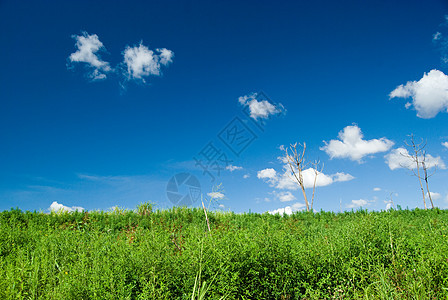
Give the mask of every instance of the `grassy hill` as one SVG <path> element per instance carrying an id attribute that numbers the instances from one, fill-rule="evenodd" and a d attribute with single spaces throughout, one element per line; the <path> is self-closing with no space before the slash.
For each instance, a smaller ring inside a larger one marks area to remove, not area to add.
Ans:
<path id="1" fill-rule="evenodd" d="M 329 212 L 309 213 L 301 212 L 288 216 L 249 213 L 244 214 L 209 212 L 211 232 L 208 232 L 203 209 L 177 208 L 152 212 L 150 205 L 136 211 L 52 213 L 23 212 L 18 209 L 0 212 L 0 299 L 200 299 L 219 299 L 224 296 L 230 299 L 438 299 L 448 298 L 448 210 L 402 210 L 383 212 L 356 211 L 336 214 Z"/>

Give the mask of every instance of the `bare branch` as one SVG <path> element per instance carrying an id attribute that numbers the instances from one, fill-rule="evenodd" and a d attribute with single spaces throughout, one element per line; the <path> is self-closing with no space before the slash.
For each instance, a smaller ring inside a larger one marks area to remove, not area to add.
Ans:
<path id="1" fill-rule="evenodd" d="M 422 166 L 426 170 L 426 166 L 424 162 L 425 158 L 425 153 L 424 148 L 426 147 L 426 143 L 422 138 L 420 143 L 416 143 L 413 134 L 410 135 L 410 142 L 405 141 L 406 146 L 412 150 L 413 154 L 411 155 L 405 155 L 403 156 L 408 157 L 412 159 L 412 160 L 415 164 L 415 170 L 409 166 L 408 165 L 407 169 L 411 169 L 415 176 L 418 178 L 422 194 L 424 205 L 425 211 L 427 208 L 425 196 L 425 195 L 422 182 L 422 178 L 420 174 L 420 166 Z M 419 158 L 421 155 L 423 158 L 421 162 Z M 428 194 L 429 196 L 429 191 Z"/>
<path id="2" fill-rule="evenodd" d="M 297 149 L 297 143 L 290 145 L 290 150 L 292 154 L 289 154 L 288 150 L 289 149 L 285 148 L 285 152 L 288 164 L 296 182 L 297 182 L 301 189 L 304 198 L 307 211 L 310 211 L 310 207 L 305 190 L 303 178 L 303 174 L 302 174 L 304 167 L 304 162 L 306 147 L 306 143 L 302 144 L 304 145 L 298 144 L 304 148 L 300 156 Z M 312 205 L 311 208 L 312 210 Z"/>

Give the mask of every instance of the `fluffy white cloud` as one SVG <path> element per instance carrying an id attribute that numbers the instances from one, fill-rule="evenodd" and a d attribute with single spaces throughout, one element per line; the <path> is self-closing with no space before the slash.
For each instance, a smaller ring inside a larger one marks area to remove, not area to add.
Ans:
<path id="1" fill-rule="evenodd" d="M 266 169 L 259 171 L 258 170 L 257 177 L 260 179 L 264 179 L 273 184 L 278 180 L 277 176 L 277 172 L 272 168 L 266 168 Z"/>
<path id="2" fill-rule="evenodd" d="M 343 182 L 353 180 L 355 177 L 349 174 L 340 172 L 336 172 L 338 173 L 331 175 L 334 182 Z"/>
<path id="3" fill-rule="evenodd" d="M 381 191 L 381 188 L 377 187 L 376 187 L 372 189 L 374 190 L 372 191 L 377 191 L 375 192 L 380 191 Z"/>
<path id="4" fill-rule="evenodd" d="M 391 151 L 391 152 L 385 155 L 386 163 L 391 170 L 402 168 L 414 168 L 415 164 L 409 153 L 407 149 L 401 147 Z M 434 157 L 430 154 L 426 154 L 425 161 L 426 166 L 428 169 L 432 168 L 436 166 L 441 169 L 446 169 L 446 166 L 440 156 Z M 423 160 L 423 156 L 419 156 L 417 160 L 421 161 Z"/>
<path id="5" fill-rule="evenodd" d="M 275 209 L 277 210 L 268 211 L 269 214 L 281 214 L 281 215 L 285 214 L 290 215 L 294 212 L 299 211 L 304 209 L 305 205 L 306 204 L 300 203 L 296 203 L 290 206 L 287 206 L 283 208 Z"/>
<path id="6" fill-rule="evenodd" d="M 386 160 L 386 163 L 392 171 L 393 170 L 400 168 L 408 168 L 412 166 L 413 164 L 413 160 L 408 157 L 409 153 L 407 149 L 401 147 L 393 150 L 385 156 Z"/>
<path id="7" fill-rule="evenodd" d="M 174 56 L 174 52 L 165 48 L 159 48 L 155 50 L 158 52 L 159 52 L 160 63 L 163 65 L 168 65 L 166 64 L 172 63 L 172 60 Z"/>
<path id="8" fill-rule="evenodd" d="M 281 201 L 279 202 L 289 202 L 295 200 L 296 200 L 296 198 L 291 192 L 287 191 L 284 192 L 276 193 L 275 192 L 276 197 Z"/>
<path id="9" fill-rule="evenodd" d="M 105 48 L 100 40 L 96 34 L 89 35 L 87 32 L 83 32 L 82 35 L 75 35 L 71 36 L 76 40 L 76 45 L 77 51 L 71 54 L 68 58 L 70 62 L 75 63 L 86 63 L 88 67 L 91 71 L 89 77 L 94 80 L 104 79 L 108 76 L 105 74 L 113 70 L 112 69 L 109 63 L 105 61 L 101 60 L 97 53 L 101 50 L 105 50 Z"/>
<path id="10" fill-rule="evenodd" d="M 369 203 L 368 201 L 363 199 L 358 199 L 360 200 L 352 200 L 350 204 L 347 205 L 347 208 L 353 208 L 364 207 L 369 205 Z"/>
<path id="11" fill-rule="evenodd" d="M 244 106 L 248 106 L 250 113 L 250 117 L 256 120 L 259 118 L 263 119 L 267 119 L 271 115 L 279 114 L 285 111 L 283 105 L 279 104 L 276 106 L 266 100 L 258 101 L 257 97 L 257 93 L 253 93 L 253 94 L 242 96 L 238 98 L 239 103 Z"/>
<path id="12" fill-rule="evenodd" d="M 55 201 L 50 205 L 49 210 L 52 211 L 57 212 L 62 211 L 71 212 L 76 211 L 80 211 L 80 212 L 84 210 L 84 208 L 76 206 L 71 207 L 65 206 Z"/>
<path id="13" fill-rule="evenodd" d="M 426 74 L 418 81 L 410 81 L 405 84 L 407 85 L 400 85 L 389 94 L 390 98 L 412 98 L 412 106 L 416 109 L 418 117 L 427 119 L 435 117 L 439 112 L 448 111 L 448 76 L 442 72 L 435 69 Z"/>
<path id="14" fill-rule="evenodd" d="M 161 65 L 166 65 L 171 62 L 174 55 L 172 51 L 165 48 L 160 49 L 156 49 L 157 54 L 153 51 L 149 49 L 141 43 L 137 46 L 131 47 L 127 46 L 123 53 L 124 60 L 124 64 L 126 67 L 125 75 L 129 81 L 132 79 L 140 80 L 145 83 L 144 77 L 151 75 L 160 76 Z"/>
<path id="15" fill-rule="evenodd" d="M 430 192 L 429 194 L 431 195 L 431 199 L 433 200 L 437 200 L 441 198 L 443 196 L 439 193 L 435 192 Z M 426 197 L 430 198 L 429 197 L 428 193 L 427 194 L 426 192 Z"/>
<path id="16" fill-rule="evenodd" d="M 348 158 L 354 161 L 361 162 L 362 158 L 368 155 L 375 154 L 375 153 L 388 151 L 394 144 L 393 142 L 385 138 L 367 140 L 363 140 L 363 135 L 360 128 L 356 125 L 345 127 L 338 135 L 339 140 L 331 140 L 327 144 L 324 140 L 325 146 L 319 148 L 324 151 L 332 158 Z"/>
<path id="17" fill-rule="evenodd" d="M 137 46 L 133 47 L 127 46 L 123 52 L 123 61 L 117 69 L 121 71 L 127 80 L 137 80 L 145 83 L 145 77 L 152 75 L 157 76 L 161 75 L 161 67 L 167 65 L 173 61 L 174 52 L 165 48 L 158 48 L 153 51 L 141 43 Z M 85 63 L 90 71 L 88 76 L 94 80 L 105 79 L 108 73 L 114 71 L 108 62 L 102 60 L 98 54 L 101 51 L 105 51 L 105 47 L 96 34 L 90 35 L 84 31 L 81 35 L 72 35 L 76 42 L 77 51 L 71 54 L 68 59 L 70 63 Z M 121 87 L 125 87 L 124 82 Z"/>
<path id="18" fill-rule="evenodd" d="M 230 170 L 228 171 L 232 172 L 236 170 L 242 170 L 243 168 L 239 166 L 229 165 L 227 167 L 226 165 L 226 170 Z"/>
<path id="19" fill-rule="evenodd" d="M 270 168 L 265 169 L 258 172 L 257 177 L 263 179 L 271 184 L 271 186 L 274 186 L 278 189 L 297 190 L 299 186 L 290 170 L 288 165 L 284 165 L 284 173 L 279 175 L 274 169 Z M 327 175 L 321 172 L 317 171 L 316 187 L 320 187 L 329 185 L 335 182 L 349 181 L 355 178 L 352 175 L 344 173 L 339 172 L 331 175 Z M 309 168 L 302 171 L 303 182 L 305 188 L 313 188 L 316 175 L 316 171 L 312 168 Z"/>
<path id="20" fill-rule="evenodd" d="M 305 188 L 312 188 L 314 184 L 315 179 L 316 177 L 316 187 L 325 186 L 332 184 L 334 180 L 333 181 L 332 175 L 327 175 L 321 172 L 317 171 L 317 179 L 316 176 L 316 170 L 312 168 L 308 168 L 302 172 L 303 180 L 303 181 Z M 341 173 L 337 173 L 336 177 L 339 178 L 341 177 Z"/>
<path id="21" fill-rule="evenodd" d="M 443 142 L 442 145 L 443 146 L 447 148 L 448 148 L 448 142 Z"/>
<path id="22" fill-rule="evenodd" d="M 276 186 L 274 187 L 278 189 L 297 190 L 299 186 L 295 179 L 293 179 L 293 175 L 290 171 L 286 169 L 282 174 L 274 179 L 273 178 L 274 183 L 271 182 L 272 186 Z M 307 183 L 309 180 L 308 178 Z"/>
<path id="23" fill-rule="evenodd" d="M 246 174 L 242 177 L 245 179 L 249 178 L 250 176 L 250 174 Z"/>
<path id="24" fill-rule="evenodd" d="M 219 192 L 209 192 L 211 193 L 206 194 L 210 197 L 214 199 L 222 199 L 226 196 L 223 193 Z"/>

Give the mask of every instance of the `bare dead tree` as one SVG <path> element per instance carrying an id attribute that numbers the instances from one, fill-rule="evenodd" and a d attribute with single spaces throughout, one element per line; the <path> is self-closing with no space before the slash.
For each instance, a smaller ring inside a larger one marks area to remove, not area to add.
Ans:
<path id="1" fill-rule="evenodd" d="M 307 212 L 313 209 L 314 201 L 315 191 L 317 180 L 317 176 L 322 172 L 323 168 L 323 163 L 319 172 L 318 168 L 320 164 L 319 160 L 313 163 L 314 168 L 313 169 L 315 173 L 313 188 L 313 192 L 311 202 L 311 206 L 308 200 L 308 198 L 306 194 L 304 181 L 303 176 L 303 172 L 307 165 L 305 162 L 306 143 L 301 144 L 295 143 L 296 144 L 291 144 L 289 148 L 291 152 L 291 155 L 288 151 L 288 148 L 284 148 L 287 161 L 293 176 L 292 178 L 301 188 L 305 203 Z M 298 150 L 298 146 L 303 148 L 299 154 Z"/>
<path id="2" fill-rule="evenodd" d="M 401 165 L 401 166 L 411 170 L 416 177 L 418 178 L 422 194 L 423 201 L 425 210 L 427 209 L 426 200 L 426 199 L 423 186 L 421 179 L 420 172 L 420 167 L 421 163 L 420 159 L 421 153 L 427 144 L 422 139 L 420 143 L 416 143 L 413 134 L 411 134 L 410 137 L 410 142 L 405 141 L 406 146 L 412 150 L 412 154 L 404 154 L 402 153 L 400 154 L 412 161 L 415 165 L 415 169 L 409 166 L 407 166 Z"/>
<path id="3" fill-rule="evenodd" d="M 292 155 L 289 154 L 287 147 L 285 150 L 286 157 L 292 173 L 296 181 L 299 185 L 302 191 L 307 211 L 311 210 L 309 204 L 305 190 L 303 179 L 303 174 L 302 174 L 304 167 L 304 157 L 306 149 L 306 143 L 303 144 L 303 150 L 301 155 L 298 154 L 297 147 L 297 143 L 289 146 L 292 153 Z"/>
<path id="4" fill-rule="evenodd" d="M 434 208 L 434 206 L 429 188 L 429 179 L 433 174 L 428 175 L 428 170 L 426 158 L 426 152 L 424 148 L 426 147 L 426 143 L 423 139 L 418 143 L 415 141 L 413 133 L 410 136 L 410 142 L 405 142 L 406 146 L 412 150 L 412 154 L 406 154 L 400 153 L 405 157 L 409 159 L 415 165 L 415 169 L 410 166 L 400 165 L 405 168 L 410 169 L 413 173 L 418 179 L 422 195 L 425 211 L 427 208 L 426 201 L 426 197 L 423 186 L 422 177 L 426 184 L 427 195 L 431 203 L 431 207 Z M 420 167 L 423 171 L 424 178 L 420 173 Z"/>

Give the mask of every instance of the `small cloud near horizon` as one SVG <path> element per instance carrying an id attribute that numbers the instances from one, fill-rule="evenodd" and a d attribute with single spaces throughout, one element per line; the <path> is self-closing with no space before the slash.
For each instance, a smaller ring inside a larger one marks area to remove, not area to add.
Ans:
<path id="1" fill-rule="evenodd" d="M 269 214 L 274 214 L 272 215 L 278 214 L 282 215 L 285 214 L 290 215 L 295 212 L 303 210 L 305 207 L 305 205 L 306 204 L 297 202 L 292 205 L 281 208 L 276 209 L 271 211 L 268 211 Z"/>
<path id="2" fill-rule="evenodd" d="M 353 200 L 350 202 L 351 203 L 346 205 L 347 208 L 357 208 L 364 207 L 369 205 L 369 203 L 368 201 L 363 199 L 358 199 L 360 200 Z"/>
<path id="3" fill-rule="evenodd" d="M 55 201 L 50 205 L 49 210 L 55 212 L 59 212 L 63 211 L 68 212 L 78 211 L 81 212 L 85 210 L 83 207 L 75 206 L 69 207 L 59 203 L 56 201 Z"/>

